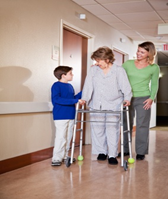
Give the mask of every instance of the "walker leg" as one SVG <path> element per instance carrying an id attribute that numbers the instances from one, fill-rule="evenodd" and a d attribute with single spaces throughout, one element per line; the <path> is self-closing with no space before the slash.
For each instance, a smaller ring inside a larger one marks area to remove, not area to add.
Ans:
<path id="1" fill-rule="evenodd" d="M 128 167 L 127 161 L 124 161 L 124 169 L 125 171 L 129 168 Z"/>
<path id="2" fill-rule="evenodd" d="M 124 137 L 123 133 L 124 135 L 123 128 L 123 105 L 121 105 L 121 114 L 120 121 L 121 135 L 121 167 L 125 166 L 124 165 Z"/>
<path id="3" fill-rule="evenodd" d="M 84 112 L 82 112 L 81 117 L 81 123 L 80 136 L 80 143 L 79 154 L 78 159 L 79 161 L 83 160 L 82 151 L 83 137 L 83 126 L 84 116 Z M 84 105 L 82 105 L 82 109 L 84 109 Z"/>
<path id="4" fill-rule="evenodd" d="M 78 113 L 79 105 L 77 102 L 76 109 L 76 113 L 74 123 L 74 127 L 73 134 L 72 143 L 71 154 L 71 158 L 67 157 L 66 164 L 67 168 L 68 167 L 73 163 L 74 149 L 75 145 L 76 133 L 77 123 L 77 119 Z"/>
<path id="5" fill-rule="evenodd" d="M 131 140 L 130 129 L 130 125 L 129 114 L 128 107 L 126 107 L 126 111 L 127 123 L 128 137 L 129 153 L 129 156 L 132 160 L 132 145 Z"/>
<path id="6" fill-rule="evenodd" d="M 77 125 L 75 120 L 74 129 L 73 135 L 72 144 L 71 155 L 70 164 L 74 163 L 73 162 L 74 150 L 75 145 L 76 133 L 76 127 Z"/>
<path id="7" fill-rule="evenodd" d="M 68 167 L 69 167 L 71 163 L 70 162 L 71 158 L 69 157 L 68 156 L 65 163 L 67 168 Z"/>
<path id="8" fill-rule="evenodd" d="M 127 119 L 127 123 L 128 135 L 128 139 L 129 153 L 129 157 L 128 162 L 130 163 L 134 163 L 135 161 L 133 157 L 132 156 L 132 144 L 130 130 L 130 124 L 129 117 L 128 106 L 126 110 L 128 112 L 126 113 Z"/>

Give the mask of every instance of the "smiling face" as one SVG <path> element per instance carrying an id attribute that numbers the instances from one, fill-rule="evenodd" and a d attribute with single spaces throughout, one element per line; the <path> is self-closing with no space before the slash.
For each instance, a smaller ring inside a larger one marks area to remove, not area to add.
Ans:
<path id="1" fill-rule="evenodd" d="M 143 48 L 140 47 L 139 46 L 136 54 L 137 56 L 137 60 L 139 61 L 143 60 L 147 60 L 149 55 L 149 52 Z"/>
<path id="2" fill-rule="evenodd" d="M 102 70 L 103 69 L 107 68 L 109 64 L 109 60 L 105 60 L 97 59 L 96 60 L 95 59 L 96 63 L 95 65 L 99 66 Z"/>

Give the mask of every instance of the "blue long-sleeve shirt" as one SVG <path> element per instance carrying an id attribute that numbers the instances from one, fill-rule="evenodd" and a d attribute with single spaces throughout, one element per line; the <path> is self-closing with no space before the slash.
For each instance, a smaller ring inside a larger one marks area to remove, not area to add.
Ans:
<path id="1" fill-rule="evenodd" d="M 75 117 L 75 105 L 81 97 L 82 92 L 79 92 L 76 96 L 74 90 L 74 89 L 72 85 L 68 83 L 63 83 L 59 81 L 53 84 L 51 90 L 51 98 L 53 106 L 53 119 L 56 120 L 61 120 L 74 119 Z"/>

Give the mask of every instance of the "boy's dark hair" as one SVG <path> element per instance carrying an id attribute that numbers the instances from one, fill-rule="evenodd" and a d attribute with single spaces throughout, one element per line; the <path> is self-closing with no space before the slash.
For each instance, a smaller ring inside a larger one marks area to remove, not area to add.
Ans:
<path id="1" fill-rule="evenodd" d="M 70 71 L 72 70 L 72 67 L 66 66 L 59 66 L 55 68 L 54 72 L 54 76 L 59 80 L 61 79 L 63 74 L 65 75 Z"/>

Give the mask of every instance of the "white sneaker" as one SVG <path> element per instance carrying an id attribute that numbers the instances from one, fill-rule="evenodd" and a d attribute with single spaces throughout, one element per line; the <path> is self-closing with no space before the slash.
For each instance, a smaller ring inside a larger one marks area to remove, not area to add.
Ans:
<path id="1" fill-rule="evenodd" d="M 50 164 L 53 166 L 61 166 L 62 162 L 58 160 L 56 161 L 54 161 Z"/>

